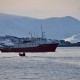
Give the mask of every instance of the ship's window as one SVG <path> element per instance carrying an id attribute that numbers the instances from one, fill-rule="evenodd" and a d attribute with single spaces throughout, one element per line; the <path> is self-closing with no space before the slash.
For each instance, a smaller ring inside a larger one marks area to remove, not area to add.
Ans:
<path id="1" fill-rule="evenodd" d="M 23 41 L 23 43 L 28 43 L 32 41 L 30 41 Z"/>

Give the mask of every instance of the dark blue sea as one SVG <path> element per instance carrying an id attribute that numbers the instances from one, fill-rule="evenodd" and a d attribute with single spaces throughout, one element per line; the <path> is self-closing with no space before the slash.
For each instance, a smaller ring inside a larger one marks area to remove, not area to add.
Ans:
<path id="1" fill-rule="evenodd" d="M 80 47 L 58 47 L 56 50 L 56 52 L 42 53 L 26 53 L 26 56 L 25 57 L 21 57 L 17 54 L 19 53 L 1 53 L 0 51 L 0 80 L 80 80 Z"/>

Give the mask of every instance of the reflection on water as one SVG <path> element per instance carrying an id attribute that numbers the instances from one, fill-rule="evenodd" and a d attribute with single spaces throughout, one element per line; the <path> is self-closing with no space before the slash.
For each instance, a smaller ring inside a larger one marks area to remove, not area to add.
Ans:
<path id="1" fill-rule="evenodd" d="M 76 48 L 72 47 L 74 48 L 59 48 L 55 51 L 57 52 L 43 53 L 26 53 L 26 56 L 24 57 L 20 57 L 19 58 L 18 53 L 0 53 L 0 80 L 80 80 L 80 48 L 74 47 Z"/>

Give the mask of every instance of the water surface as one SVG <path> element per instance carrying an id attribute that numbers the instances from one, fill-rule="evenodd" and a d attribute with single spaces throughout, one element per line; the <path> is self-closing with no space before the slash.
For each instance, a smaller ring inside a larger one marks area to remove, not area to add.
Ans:
<path id="1" fill-rule="evenodd" d="M 24 57 L 20 57 L 19 58 L 18 53 L 0 53 L 0 80 L 80 80 L 80 48 L 78 47 L 68 47 L 70 48 L 66 47 L 67 48 L 63 47 L 58 47 L 60 48 L 57 48 L 56 52 L 42 53 L 26 53 L 26 56 Z"/>

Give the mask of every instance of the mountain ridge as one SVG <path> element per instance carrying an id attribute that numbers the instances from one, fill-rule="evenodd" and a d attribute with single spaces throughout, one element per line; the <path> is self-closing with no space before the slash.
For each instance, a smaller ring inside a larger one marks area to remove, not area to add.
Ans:
<path id="1" fill-rule="evenodd" d="M 75 35 L 75 34 L 80 32 L 80 21 L 70 16 L 60 17 L 55 17 L 43 19 L 39 19 L 30 17 L 26 17 L 22 16 L 12 15 L 0 13 L 0 36 L 5 35 L 10 35 L 20 37 L 25 37 L 30 36 L 29 32 L 35 36 L 41 36 L 41 24 L 43 27 L 43 31 L 44 31 L 47 38 L 58 39 L 64 39 L 69 37 Z"/>

